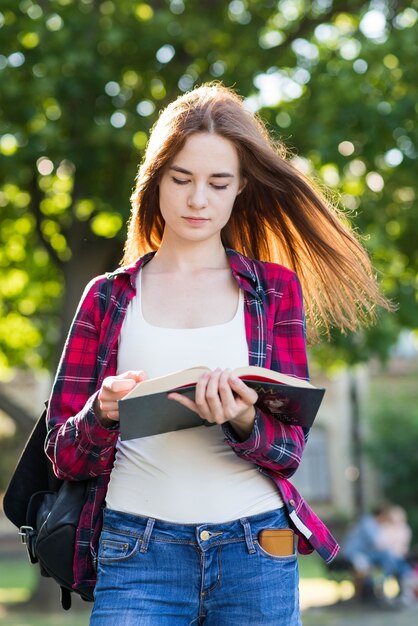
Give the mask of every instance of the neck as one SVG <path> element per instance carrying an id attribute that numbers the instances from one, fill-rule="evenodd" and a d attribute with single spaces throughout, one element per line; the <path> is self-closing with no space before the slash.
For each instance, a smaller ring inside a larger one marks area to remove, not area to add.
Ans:
<path id="1" fill-rule="evenodd" d="M 154 270 L 165 272 L 173 272 L 178 271 L 186 273 L 198 271 L 202 269 L 224 269 L 229 268 L 229 263 L 228 258 L 220 238 L 216 240 L 210 240 L 203 242 L 182 242 L 181 246 L 172 245 L 164 236 L 160 246 L 151 262 Z"/>

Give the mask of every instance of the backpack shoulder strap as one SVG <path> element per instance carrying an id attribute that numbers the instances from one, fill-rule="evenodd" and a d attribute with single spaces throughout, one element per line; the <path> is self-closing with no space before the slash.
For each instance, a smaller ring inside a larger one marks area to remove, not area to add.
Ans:
<path id="1" fill-rule="evenodd" d="M 101 306 L 103 307 L 101 311 L 102 315 L 102 320 L 104 317 L 106 312 L 109 307 L 111 299 L 111 296 L 113 284 L 113 277 L 110 273 L 106 273 L 106 281 L 104 285 L 104 304 Z"/>
<path id="2" fill-rule="evenodd" d="M 32 494 L 38 491 L 49 490 L 51 487 L 51 475 L 52 469 L 49 468 L 44 451 L 44 445 L 46 434 L 46 407 L 36 422 L 21 454 L 4 496 L 3 507 L 5 513 L 7 517 L 13 524 L 19 528 L 26 524 L 26 514 L 30 498 Z"/>

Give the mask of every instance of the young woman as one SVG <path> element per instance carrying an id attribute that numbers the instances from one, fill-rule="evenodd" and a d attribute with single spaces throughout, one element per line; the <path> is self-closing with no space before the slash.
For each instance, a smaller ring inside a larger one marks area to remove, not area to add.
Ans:
<path id="1" fill-rule="evenodd" d="M 318 332 L 318 325 L 354 329 L 372 315 L 376 304 L 387 305 L 378 291 L 367 255 L 337 213 L 287 160 L 282 147 L 274 145 L 260 121 L 246 110 L 238 95 L 220 85 L 205 85 L 180 97 L 164 110 L 154 128 L 138 174 L 122 268 L 112 273 L 111 303 L 105 311 L 106 276 L 90 282 L 80 303 L 60 364 L 49 407 L 47 452 L 60 479 L 91 481 L 90 495 L 80 518 L 74 564 L 76 587 L 96 585 L 91 626 L 203 624 L 210 626 L 300 625 L 296 553 L 274 556 L 259 545 L 261 530 L 291 528 L 298 536 L 298 551 L 305 554 L 316 549 L 327 562 L 339 549 L 334 539 L 289 481 L 300 462 L 308 432 L 282 423 L 258 408 L 256 392 L 231 375 L 231 368 L 248 364 L 262 366 L 304 379 L 308 377 L 302 285 L 312 334 Z M 208 365 L 212 372 L 198 380 L 194 402 L 172 392 L 171 401 L 182 403 L 216 426 L 201 427 L 123 442 L 118 438 L 118 403 L 138 381 L 196 365 Z"/>

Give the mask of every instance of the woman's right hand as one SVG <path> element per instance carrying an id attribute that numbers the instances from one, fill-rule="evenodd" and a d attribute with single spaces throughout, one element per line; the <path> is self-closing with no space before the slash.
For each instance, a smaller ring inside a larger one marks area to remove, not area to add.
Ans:
<path id="1" fill-rule="evenodd" d="M 106 427 L 110 427 L 119 421 L 118 401 L 128 394 L 136 384 L 148 378 L 144 371 L 128 371 L 116 376 L 111 376 L 104 379 L 95 402 L 94 410 L 102 425 Z"/>

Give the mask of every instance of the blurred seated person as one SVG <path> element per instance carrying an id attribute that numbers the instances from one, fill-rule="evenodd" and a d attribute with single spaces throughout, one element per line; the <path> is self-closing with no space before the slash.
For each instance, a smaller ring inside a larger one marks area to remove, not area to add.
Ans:
<path id="1" fill-rule="evenodd" d="M 384 525 L 387 521 L 388 510 L 384 508 L 378 508 L 370 514 L 366 514 L 358 520 L 348 532 L 342 547 L 342 555 L 352 564 L 355 574 L 356 594 L 363 600 L 367 601 L 383 598 L 383 592 L 379 594 L 373 576 L 373 569 L 378 568 L 382 573 L 383 580 L 387 577 L 392 576 L 396 578 L 400 589 L 400 597 L 405 598 L 410 595 L 410 581 L 414 577 L 412 569 L 403 555 L 399 555 L 399 545 L 397 545 L 398 553 L 392 550 L 391 546 L 387 544 L 388 532 L 383 530 Z"/>
<path id="2" fill-rule="evenodd" d="M 381 524 L 379 547 L 382 549 L 387 549 L 398 557 L 407 559 L 410 552 L 412 537 L 412 531 L 407 521 L 407 516 L 405 510 L 396 504 L 387 508 L 384 518 Z"/>

